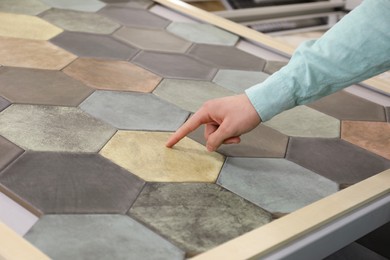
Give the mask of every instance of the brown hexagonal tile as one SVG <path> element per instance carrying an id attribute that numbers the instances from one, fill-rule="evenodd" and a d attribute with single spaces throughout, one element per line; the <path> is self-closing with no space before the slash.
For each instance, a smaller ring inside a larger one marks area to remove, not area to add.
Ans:
<path id="1" fill-rule="evenodd" d="M 0 155 L 1 153 L 0 160 L 0 171 L 3 169 L 25 151 L 19 147 L 8 140 L 1 136 L 0 137 Z"/>
<path id="2" fill-rule="evenodd" d="M 10 102 L 4 98 L 0 96 L 0 112 L 11 104 L 11 102 Z"/>

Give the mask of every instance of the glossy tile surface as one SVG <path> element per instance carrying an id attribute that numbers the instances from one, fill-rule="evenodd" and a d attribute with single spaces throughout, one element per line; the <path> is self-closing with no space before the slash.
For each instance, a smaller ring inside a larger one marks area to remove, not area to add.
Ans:
<path id="1" fill-rule="evenodd" d="M 7 67 L 2 67 L 0 70 L 0 95 L 15 103 L 37 104 L 50 105 L 73 106 L 77 106 L 87 97 L 91 94 L 93 90 L 76 80 L 59 71 L 17 68 Z"/>
<path id="2" fill-rule="evenodd" d="M 386 122 L 373 122 L 351 121 L 342 121 L 342 129 L 341 138 L 353 144 L 357 145 L 374 153 L 382 156 L 390 160 L 390 124 Z"/>
<path id="3" fill-rule="evenodd" d="M 273 61 L 267 60 L 264 68 L 264 72 L 268 74 L 272 74 L 279 70 L 286 65 L 287 65 L 288 62 L 278 61 Z"/>
<path id="4" fill-rule="evenodd" d="M 0 2 L 0 11 L 3 12 L 22 14 L 31 15 L 36 15 L 44 11 L 49 9 L 50 7 L 38 0 L 3 0 L 1 1 Z"/>
<path id="5" fill-rule="evenodd" d="M 225 159 L 219 153 L 208 153 L 205 147 L 187 138 L 184 139 L 172 149 L 166 148 L 165 143 L 171 134 L 159 132 L 146 132 L 118 131 L 115 135 L 103 148 L 100 152 L 101 154 L 119 165 L 147 181 L 157 182 L 213 182 L 216 180 L 223 163 Z"/>
<path id="6" fill-rule="evenodd" d="M 97 0 L 81 0 L 83 1 L 75 0 L 65 0 L 67 1 L 59 0 L 40 0 L 43 2 L 52 7 L 62 9 L 67 9 L 79 11 L 90 12 L 95 12 L 99 10 L 105 6 L 106 5 L 102 2 Z"/>
<path id="7" fill-rule="evenodd" d="M 141 193 L 140 196 L 130 210 L 129 214 L 157 230 L 164 236 L 168 238 L 185 250 L 190 255 L 202 252 L 269 222 L 271 218 L 270 214 L 230 192 L 214 184 L 192 184 L 186 183 L 178 184 L 156 183 L 148 183 Z"/>
<path id="8" fill-rule="evenodd" d="M 4 98 L 0 96 L 0 112 L 10 105 L 10 102 Z"/>
<path id="9" fill-rule="evenodd" d="M 63 70 L 66 74 L 74 78 L 83 82 L 89 86 L 98 89 L 125 91 L 150 92 L 155 88 L 162 78 L 140 67 L 125 61 L 117 61 L 97 59 L 87 58 L 79 58 Z"/>
<path id="10" fill-rule="evenodd" d="M 51 40 L 51 42 L 56 45 L 71 52 L 80 57 L 91 57 L 123 60 L 127 60 L 134 56 L 138 51 L 138 49 L 125 44 L 118 41 L 109 36 L 103 35 L 90 34 L 73 32 L 64 32 Z"/>
<path id="11" fill-rule="evenodd" d="M 127 216 L 119 215 L 46 215 L 41 218 L 25 236 L 28 241 L 37 247 L 53 259 L 109 259 L 183 259 L 183 252 L 175 246 L 134 220 Z"/>
<path id="12" fill-rule="evenodd" d="M 205 102 L 211 99 L 235 95 L 235 93 L 208 81 L 181 80 L 169 79 L 164 79 L 154 91 L 153 93 L 159 97 L 188 111 L 193 112 L 197 111 L 201 106 Z"/>
<path id="13" fill-rule="evenodd" d="M 21 147 L 29 150 L 42 151 L 57 151 L 80 152 L 98 152 L 102 147 L 115 132 L 115 129 L 105 123 L 93 118 L 77 108 L 67 107 L 44 106 L 30 105 L 12 105 L 0 114 L 0 134 Z"/>
<path id="14" fill-rule="evenodd" d="M 389 168 L 390 166 L 390 161 L 339 139 L 326 139 L 304 138 L 290 138 L 289 145 L 287 151 L 286 158 L 300 165 L 340 184 L 354 184 Z"/>
<path id="15" fill-rule="evenodd" d="M 182 38 L 195 43 L 210 44 L 221 45 L 234 46 L 237 41 L 238 41 L 239 37 L 228 32 L 211 25 L 207 24 L 186 23 L 178 22 L 172 22 L 167 28 L 168 31 Z"/>
<path id="16" fill-rule="evenodd" d="M 269 75 L 260 71 L 256 71 L 232 70 L 219 70 L 215 76 L 213 82 L 236 93 L 244 93 L 246 89 L 252 86 L 262 82 L 267 79 Z"/>
<path id="17" fill-rule="evenodd" d="M 27 152 L 4 172 L 0 176 L 0 183 L 4 185 L 23 199 L 46 214 L 55 213 L 118 213 L 125 214 L 137 197 L 144 184 L 144 182 L 127 171 L 106 159 L 96 154 L 60 153 L 38 152 Z"/>
<path id="18" fill-rule="evenodd" d="M 100 91 L 96 91 L 81 104 L 80 108 L 95 117 L 110 124 L 118 129 L 139 130 L 172 131 L 177 130 L 188 117 L 188 112 L 185 111 L 150 94 L 131 93 L 123 92 Z"/>
<path id="19" fill-rule="evenodd" d="M 0 137 L 0 155 L 1 153 L 0 160 L 0 171 L 5 168 L 5 167 L 19 156 L 25 151 L 19 147 L 8 140 L 1 136 Z"/>

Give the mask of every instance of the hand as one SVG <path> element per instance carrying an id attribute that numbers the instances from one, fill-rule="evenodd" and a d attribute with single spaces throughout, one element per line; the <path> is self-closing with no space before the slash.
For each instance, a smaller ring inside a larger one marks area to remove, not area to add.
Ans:
<path id="1" fill-rule="evenodd" d="M 200 125 L 205 124 L 205 131 L 204 136 L 206 140 L 206 146 L 209 151 L 216 151 L 221 144 L 228 144 L 239 143 L 241 135 L 250 131 L 261 123 L 261 119 L 248 98 L 244 93 L 239 95 L 221 98 L 208 101 L 191 117 L 170 137 L 166 144 L 167 148 L 171 148 L 178 142 L 188 134 L 198 128 Z"/>

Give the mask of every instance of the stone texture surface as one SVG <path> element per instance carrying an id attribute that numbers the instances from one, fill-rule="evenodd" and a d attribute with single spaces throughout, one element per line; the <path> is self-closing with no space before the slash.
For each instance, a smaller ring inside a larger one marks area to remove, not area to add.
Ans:
<path id="1" fill-rule="evenodd" d="M 264 68 L 264 72 L 268 74 L 272 74 L 276 72 L 286 65 L 287 65 L 288 62 L 278 61 L 273 61 L 267 60 L 266 64 Z"/>
<path id="2" fill-rule="evenodd" d="M 1 136 L 0 137 L 0 155 L 1 153 L 0 160 L 0 171 L 3 169 L 10 163 L 23 153 L 23 149 L 10 142 L 10 141 Z"/>
<path id="3" fill-rule="evenodd" d="M 0 11 L 3 12 L 22 14 L 31 15 L 36 15 L 44 11 L 49 9 L 50 7 L 38 0 L 3 0 L 1 1 L 0 2 Z"/>
<path id="4" fill-rule="evenodd" d="M 105 6 L 106 5 L 102 2 L 97 0 L 85 0 L 81 1 L 77 0 L 65 0 L 67 1 L 59 0 L 40 0 L 43 2 L 52 7 L 62 9 L 67 9 L 79 11 L 90 12 L 95 12 L 99 10 Z"/>
<path id="5" fill-rule="evenodd" d="M 219 85 L 237 93 L 244 93 L 246 89 L 252 86 L 262 82 L 266 80 L 269 75 L 265 73 L 261 72 L 237 70 L 219 70 L 215 77 L 214 76 L 213 82 Z"/>
<path id="6" fill-rule="evenodd" d="M 10 105 L 10 102 L 4 98 L 0 96 L 0 112 Z"/>

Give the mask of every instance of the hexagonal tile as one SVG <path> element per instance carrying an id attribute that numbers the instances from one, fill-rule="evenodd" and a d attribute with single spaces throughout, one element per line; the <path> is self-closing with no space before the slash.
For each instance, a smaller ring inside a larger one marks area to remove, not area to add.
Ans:
<path id="1" fill-rule="evenodd" d="M 276 72 L 286 65 L 287 65 L 288 62 L 280 61 L 270 61 L 268 59 L 264 68 L 264 72 L 268 74 L 272 74 Z"/>
<path id="2" fill-rule="evenodd" d="M 237 41 L 238 41 L 239 37 L 235 35 L 223 30 L 211 25 L 207 24 L 184 23 L 178 22 L 172 22 L 167 28 L 168 31 L 191 42 L 207 44 L 225 45 L 230 46 L 234 46 Z"/>
<path id="3" fill-rule="evenodd" d="M 32 105 L 12 105 L 0 114 L 0 134 L 23 148 L 30 150 L 43 151 L 57 151 L 80 152 L 98 152 L 101 148 L 115 132 L 114 128 L 88 115 L 79 109 L 71 107 L 42 106 Z"/>
<path id="4" fill-rule="evenodd" d="M 315 172 L 342 185 L 356 183 L 385 170 L 390 167 L 390 161 L 382 157 L 369 152 L 361 148 L 339 139 L 295 138 L 290 138 L 286 156 L 287 159 Z"/>
<path id="5" fill-rule="evenodd" d="M 114 33 L 114 37 L 115 37 L 140 49 L 156 51 L 169 52 L 180 52 L 184 53 L 191 45 L 191 43 L 181 39 L 171 34 L 164 30 L 154 29 L 143 29 L 137 28 L 123 27 Z M 155 40 L 158 39 L 158 41 Z"/>
<path id="6" fill-rule="evenodd" d="M 188 116 L 187 112 L 176 107 L 158 98 L 151 94 L 146 94 L 122 92 L 100 91 L 96 91 L 81 104 L 80 108 L 97 118 L 109 123 L 119 129 L 140 130 L 174 131 L 178 129 Z"/>
<path id="7" fill-rule="evenodd" d="M 76 59 L 76 56 L 48 42 L 44 41 L 10 38 L 0 37 L 0 62 L 2 65 L 9 66 L 33 68 L 41 69 L 60 70 L 75 59 Z"/>
<path id="8" fill-rule="evenodd" d="M 187 256 L 191 256 L 211 248 L 267 223 L 271 221 L 270 214 L 250 203 L 238 196 L 214 184 L 194 184 L 184 183 L 180 184 L 158 183 L 148 183 L 143 190 L 137 200 L 129 211 L 130 215 L 149 225 L 166 237 L 167 237 L 187 251 Z"/>
<path id="9" fill-rule="evenodd" d="M 26 239 L 45 253 L 52 259 L 77 259 L 81 258 L 86 259 L 90 258 L 99 259 L 183 259 L 184 253 L 178 248 L 172 244 L 129 217 L 121 215 L 46 215 L 41 218 L 25 236 Z"/>
<path id="10" fill-rule="evenodd" d="M 158 96 L 165 100 L 178 106 L 188 111 L 194 112 L 198 110 L 204 102 L 211 99 L 235 95 L 235 93 L 208 81 L 174 80 L 176 79 L 164 79 L 160 84 L 154 91 L 153 93 Z"/>
<path id="11" fill-rule="evenodd" d="M 162 5 L 157 5 L 154 5 L 149 8 L 149 11 L 155 14 L 168 20 L 178 22 L 195 23 L 199 23 L 199 21 L 194 18 L 193 18 L 182 13 L 176 12 L 175 10 L 167 8 Z"/>
<path id="12" fill-rule="evenodd" d="M 0 175 L 0 182 L 17 195 L 44 213 L 126 213 L 137 197 L 145 182 L 113 163 L 97 154 L 79 153 L 26 152 L 10 167 Z"/>
<path id="13" fill-rule="evenodd" d="M 4 137 L 0 136 L 0 155 L 1 153 L 0 162 L 0 170 L 4 169 L 6 166 L 19 156 L 25 151 L 6 139 Z"/>
<path id="14" fill-rule="evenodd" d="M 342 131 L 341 135 L 342 139 L 359 146 L 372 152 L 382 156 L 390 160 L 390 124 L 386 122 L 370 122 L 348 121 L 342 121 Z"/>
<path id="15" fill-rule="evenodd" d="M 214 76 L 213 82 L 236 93 L 244 93 L 246 89 L 256 84 L 258 84 L 266 80 L 269 75 L 265 73 L 259 71 L 253 72 L 255 71 L 232 70 L 219 70 L 215 77 Z"/>
<path id="16" fill-rule="evenodd" d="M 62 9 L 67 9 L 79 11 L 90 12 L 95 12 L 99 10 L 105 6 L 106 5 L 102 2 L 97 0 L 85 0 L 81 1 L 77 0 L 65 0 L 67 1 L 59 0 L 40 0 L 43 2 L 52 7 Z"/>
<path id="17" fill-rule="evenodd" d="M 154 2 L 151 0 L 130 0 L 132 1 L 124 0 L 100 0 L 107 3 L 111 5 L 109 6 L 117 6 L 127 8 L 134 8 L 147 9 L 152 6 Z"/>
<path id="18" fill-rule="evenodd" d="M 265 158 L 228 158 L 225 163 L 218 180 L 219 184 L 242 197 L 271 212 L 280 213 L 288 213 L 298 209 L 338 191 L 338 184 L 323 177 L 294 163 L 288 161 L 284 159 Z"/>
<path id="19" fill-rule="evenodd" d="M 169 53 L 148 52 L 142 51 L 132 59 L 132 63 L 133 62 L 164 77 L 171 78 L 185 79 L 206 80 L 211 80 L 216 73 L 217 69 L 207 64 L 192 58 L 186 55 L 180 54 Z"/>
<path id="20" fill-rule="evenodd" d="M 387 107 L 385 108 L 386 112 L 387 122 L 390 122 L 390 107 Z"/>
<path id="21" fill-rule="evenodd" d="M 93 92 L 90 88 L 59 71 L 18 68 L 2 67 L 0 70 L 0 94 L 14 103 L 41 104 L 50 105 L 77 106 L 88 96 Z"/>
<path id="22" fill-rule="evenodd" d="M 16 13 L 30 15 L 36 15 L 44 11 L 49 9 L 50 7 L 38 0 L 4 0 L 0 1 L 0 12 Z"/>
<path id="23" fill-rule="evenodd" d="M 76 11 L 67 10 L 59 9 L 50 9 L 50 10 L 42 14 L 41 17 L 49 22 L 58 26 L 66 30 L 71 31 L 91 33 L 102 34 L 110 34 L 120 27 L 120 25 L 109 19 L 101 15 L 94 13 L 88 13 Z"/>
<path id="24" fill-rule="evenodd" d="M 265 65 L 266 61 L 247 53 L 240 50 L 234 47 L 226 46 L 221 46 L 201 44 L 196 44 L 187 52 L 191 55 L 216 66 L 219 68 L 224 69 L 246 70 L 253 71 L 262 71 Z"/>
<path id="25" fill-rule="evenodd" d="M 0 112 L 10 105 L 11 103 L 7 100 L 4 98 L 0 96 Z"/>
<path id="26" fill-rule="evenodd" d="M 117 61 L 103 60 L 88 58 L 79 58 L 63 70 L 67 74 L 72 77 L 83 82 L 88 86 L 99 89 L 144 92 L 151 92 L 157 85 L 162 78 L 146 70 L 128 62 L 122 61 Z"/>
<path id="27" fill-rule="evenodd" d="M 144 132 L 118 131 L 115 135 L 100 152 L 104 156 L 147 181 L 182 182 L 186 181 L 197 182 L 214 182 L 216 179 L 224 161 L 224 157 L 217 153 L 208 153 L 205 147 L 185 137 L 174 149 L 166 148 L 165 143 L 168 139 L 171 133 L 155 132 Z"/>
<path id="28" fill-rule="evenodd" d="M 264 124 L 285 134 L 290 136 L 311 137 L 323 137 L 327 138 L 338 137 L 340 136 L 340 121 L 332 117 L 317 111 L 306 106 L 299 106 L 292 109 L 285 111 L 266 122 Z"/>
<path id="29" fill-rule="evenodd" d="M 88 57 L 105 58 L 112 59 L 127 60 L 133 57 L 138 51 L 138 49 L 125 44 L 118 41 L 109 36 L 83 33 L 73 32 L 63 32 L 63 33 L 52 39 L 51 38 L 51 42 L 75 54 L 80 57 Z"/>

